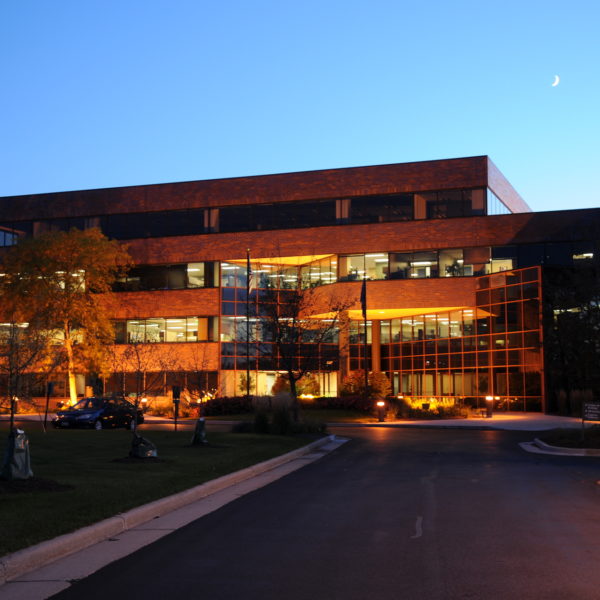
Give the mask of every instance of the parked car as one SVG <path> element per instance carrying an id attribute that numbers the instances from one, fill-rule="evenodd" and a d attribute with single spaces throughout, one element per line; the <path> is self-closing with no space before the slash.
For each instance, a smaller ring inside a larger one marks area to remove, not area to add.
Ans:
<path id="1" fill-rule="evenodd" d="M 109 397 L 90 397 L 82 399 L 73 406 L 57 411 L 57 416 L 52 422 L 55 428 L 70 428 L 85 427 L 99 430 L 104 428 L 117 427 L 125 427 L 129 429 L 133 427 L 134 416 L 136 412 L 134 404 L 119 396 Z M 145 420 L 142 411 L 137 409 L 137 424 L 141 424 Z"/>

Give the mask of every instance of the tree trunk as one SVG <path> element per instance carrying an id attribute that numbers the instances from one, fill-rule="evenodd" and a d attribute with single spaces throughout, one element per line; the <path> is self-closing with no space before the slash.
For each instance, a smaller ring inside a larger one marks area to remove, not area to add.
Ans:
<path id="1" fill-rule="evenodd" d="M 292 417 L 294 422 L 297 423 L 299 419 L 299 408 L 297 394 L 296 383 L 296 379 L 294 373 L 290 371 L 288 375 L 290 387 L 290 391 L 292 402 Z"/>
<path id="2" fill-rule="evenodd" d="M 65 348 L 67 356 L 67 366 L 69 390 L 69 394 L 70 400 L 69 404 L 72 405 L 76 404 L 77 400 L 77 395 L 75 374 L 75 370 L 73 349 L 72 340 L 70 337 L 70 332 L 68 326 L 65 326 L 64 332 L 65 334 Z"/>

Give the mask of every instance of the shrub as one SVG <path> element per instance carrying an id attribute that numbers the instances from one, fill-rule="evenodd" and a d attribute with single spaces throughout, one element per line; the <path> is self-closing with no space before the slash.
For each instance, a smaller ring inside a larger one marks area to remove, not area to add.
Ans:
<path id="1" fill-rule="evenodd" d="M 316 377 L 312 373 L 307 373 L 298 380 L 296 382 L 296 391 L 298 395 L 307 394 L 317 396 L 320 392 L 320 386 Z M 290 384 L 287 375 L 279 374 L 270 392 L 275 396 L 282 393 L 290 393 Z"/>
<path id="2" fill-rule="evenodd" d="M 316 396 L 320 395 L 320 385 L 316 377 L 311 373 L 307 373 L 296 383 L 297 391 L 298 395 L 304 394 Z"/>
<path id="3" fill-rule="evenodd" d="M 265 434 L 269 433 L 270 428 L 269 426 L 269 422 L 267 413 L 263 411 L 258 411 L 255 415 L 253 426 L 254 432 L 261 434 Z"/>
<path id="4" fill-rule="evenodd" d="M 271 424 L 270 431 L 277 435 L 288 435 L 293 433 L 293 425 L 289 410 L 283 407 L 274 411 Z"/>
<path id="5" fill-rule="evenodd" d="M 228 397 L 214 398 L 203 404 L 203 411 L 205 416 L 218 416 L 253 412 L 252 399 L 245 396 L 237 396 L 233 397 Z"/>
<path id="6" fill-rule="evenodd" d="M 326 423 L 321 422 L 317 421 L 302 421 L 297 423 L 293 423 L 292 429 L 293 433 L 298 434 L 324 434 L 327 432 L 327 428 Z"/>
<path id="7" fill-rule="evenodd" d="M 397 417 L 402 418 L 429 419 L 444 419 L 457 417 L 468 418 L 468 408 L 456 403 L 455 398 L 447 397 L 419 397 L 415 398 L 407 396 L 401 399 L 396 399 L 393 403 Z"/>
<path id="8" fill-rule="evenodd" d="M 331 397 L 321 397 L 316 399 L 315 406 L 319 408 L 330 409 L 356 410 L 362 412 L 369 413 L 374 407 L 374 400 L 370 398 L 365 399 L 365 396 L 355 395 L 345 395 L 347 396 Z"/>
<path id="9" fill-rule="evenodd" d="M 248 380 L 246 373 L 243 373 L 240 378 L 238 389 L 240 395 L 245 395 L 248 388 L 249 387 L 251 393 L 254 388 L 255 380 L 251 373 Z M 247 386 L 247 381 L 249 381 L 249 386 Z"/>
<path id="10" fill-rule="evenodd" d="M 341 390 L 341 396 L 357 396 L 364 395 L 365 387 L 365 374 L 364 370 L 356 370 L 348 374 L 343 380 Z M 379 399 L 384 398 L 391 393 L 391 385 L 389 380 L 385 373 L 381 372 L 370 372 L 368 376 L 369 394 L 371 397 Z"/>
<path id="11" fill-rule="evenodd" d="M 256 413 L 258 411 L 269 412 L 273 409 L 273 396 L 253 396 L 252 402 L 253 408 Z"/>
<path id="12" fill-rule="evenodd" d="M 255 433 L 255 428 L 254 423 L 246 421 L 242 421 L 234 424 L 231 429 L 232 433 Z"/>
<path id="13" fill-rule="evenodd" d="M 285 375 L 279 374 L 276 379 L 271 389 L 271 393 L 274 397 L 282 393 L 290 393 L 290 386 L 288 378 Z"/>

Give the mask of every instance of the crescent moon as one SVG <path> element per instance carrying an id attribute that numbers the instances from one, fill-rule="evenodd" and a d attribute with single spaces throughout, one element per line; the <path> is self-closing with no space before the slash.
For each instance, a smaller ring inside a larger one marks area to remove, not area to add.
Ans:
<path id="1" fill-rule="evenodd" d="M 556 87 L 560 82 L 560 77 L 557 75 L 555 75 L 555 79 L 553 83 L 552 82 L 552 87 Z"/>

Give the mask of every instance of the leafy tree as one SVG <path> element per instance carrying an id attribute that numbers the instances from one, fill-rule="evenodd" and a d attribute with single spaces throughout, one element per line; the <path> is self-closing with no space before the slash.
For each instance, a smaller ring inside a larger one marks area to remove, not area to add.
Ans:
<path id="1" fill-rule="evenodd" d="M 364 370 L 355 370 L 347 375 L 342 383 L 341 394 L 348 396 L 361 396 L 365 395 L 365 377 Z M 384 398 L 391 393 L 391 385 L 389 380 L 385 373 L 381 372 L 369 372 L 368 377 L 368 391 L 370 397 L 379 398 Z"/>
<path id="2" fill-rule="evenodd" d="M 241 395 L 245 395 L 248 389 L 252 390 L 255 385 L 255 379 L 251 373 L 248 377 L 246 373 L 243 373 L 240 378 L 240 381 L 238 386 L 238 390 Z"/>
<path id="3" fill-rule="evenodd" d="M 63 351 L 65 368 L 68 375 L 70 400 L 73 404 L 77 399 L 75 376 L 77 368 L 98 372 L 104 369 L 107 347 L 114 339 L 109 313 L 111 286 L 117 276 L 129 267 L 130 259 L 127 253 L 117 242 L 108 240 L 98 229 L 80 230 L 73 229 L 68 232 L 48 232 L 33 238 L 23 238 L 7 252 L 2 261 L 4 274 L 9 283 L 4 292 L 12 305 L 21 307 L 22 317 L 25 322 L 35 323 L 37 329 L 52 332 L 52 344 Z"/>
<path id="4" fill-rule="evenodd" d="M 320 393 L 320 386 L 318 381 L 314 374 L 310 373 L 306 373 L 303 377 L 296 382 L 296 390 L 299 395 L 308 394 L 315 396 Z M 276 380 L 272 388 L 271 392 L 274 396 L 282 392 L 290 392 L 290 384 L 287 375 L 279 375 Z"/>

